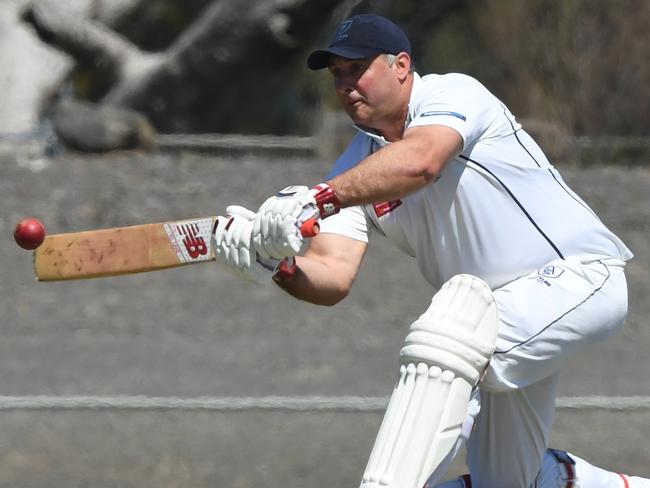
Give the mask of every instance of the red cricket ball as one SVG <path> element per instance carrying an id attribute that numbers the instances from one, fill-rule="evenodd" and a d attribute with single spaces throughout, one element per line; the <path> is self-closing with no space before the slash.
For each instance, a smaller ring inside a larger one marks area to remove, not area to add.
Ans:
<path id="1" fill-rule="evenodd" d="M 14 230 L 14 238 L 17 244 L 23 249 L 32 250 L 37 248 L 43 241 L 45 237 L 45 229 L 42 223 L 38 219 L 30 217 L 31 218 L 24 218 L 17 223 Z"/>

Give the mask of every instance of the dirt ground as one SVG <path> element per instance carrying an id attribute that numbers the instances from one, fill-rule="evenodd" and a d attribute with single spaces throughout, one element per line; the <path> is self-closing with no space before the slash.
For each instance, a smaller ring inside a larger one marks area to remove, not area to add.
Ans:
<path id="1" fill-rule="evenodd" d="M 31 254 L 16 248 L 11 235 L 15 221 L 26 215 L 38 216 L 52 233 L 214 215 L 233 202 L 256 207 L 266 195 L 288 184 L 320 182 L 329 163 L 312 159 L 251 154 L 232 157 L 191 153 L 123 153 L 100 157 L 62 155 L 41 164 L 19 157 L 20 148 L 0 150 L 0 250 L 2 254 L 0 370 L 0 395 L 69 395 L 228 396 L 388 395 L 396 378 L 398 352 L 408 326 L 426 307 L 433 291 L 419 276 L 414 264 L 380 239 L 373 243 L 354 291 L 338 308 L 321 308 L 297 302 L 273 288 L 242 283 L 212 263 L 154 273 L 79 282 L 39 284 L 32 277 Z M 9 409 L 0 412 L 0 488 L 227 487 L 295 488 L 357 485 L 382 416 L 378 413 L 304 412 L 80 411 Z M 568 364 L 559 395 L 649 396 L 650 295 L 650 168 L 562 167 L 565 179 L 599 214 L 603 221 L 624 239 L 637 256 L 629 263 L 630 313 L 625 330 L 607 342 L 583 351 Z M 650 476 L 650 411 L 559 410 L 551 444 L 564 448 L 605 467 Z M 461 458 L 450 475 L 463 469 Z"/>

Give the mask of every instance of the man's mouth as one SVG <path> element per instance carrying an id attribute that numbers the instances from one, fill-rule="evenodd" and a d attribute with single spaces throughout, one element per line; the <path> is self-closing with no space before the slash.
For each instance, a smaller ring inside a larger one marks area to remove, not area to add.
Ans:
<path id="1" fill-rule="evenodd" d="M 356 108 L 365 102 L 364 101 L 363 99 L 354 99 L 348 101 L 347 104 L 350 108 Z"/>

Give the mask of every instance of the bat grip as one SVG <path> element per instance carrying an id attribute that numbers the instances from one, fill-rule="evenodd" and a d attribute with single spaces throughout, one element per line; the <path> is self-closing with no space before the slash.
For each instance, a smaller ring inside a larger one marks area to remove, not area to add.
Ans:
<path id="1" fill-rule="evenodd" d="M 302 236 L 306 238 L 310 238 L 316 236 L 320 231 L 320 227 L 316 218 L 312 217 L 304 221 L 300 226 L 300 232 Z"/>

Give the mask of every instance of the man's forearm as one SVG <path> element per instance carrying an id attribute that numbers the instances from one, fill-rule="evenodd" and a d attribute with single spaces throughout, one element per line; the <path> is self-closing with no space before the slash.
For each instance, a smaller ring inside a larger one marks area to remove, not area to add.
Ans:
<path id="1" fill-rule="evenodd" d="M 403 197 L 418 190 L 437 179 L 445 164 L 462 150 L 462 140 L 459 134 L 452 129 L 444 126 L 424 126 L 408 130 L 403 139 L 392 143 L 367 157 L 356 166 L 326 182 L 331 186 L 343 207 L 387 201 Z"/>
<path id="2" fill-rule="evenodd" d="M 298 256 L 296 259 L 296 271 L 288 280 L 280 281 L 276 281 L 279 287 L 294 297 L 298 299 L 318 305 L 331 306 L 336 304 L 346 297 L 350 286 L 346 287 L 327 266 L 319 261 Z"/>
<path id="3" fill-rule="evenodd" d="M 405 147 L 398 142 L 385 147 L 369 156 L 356 166 L 326 182 L 333 188 L 343 207 L 380 202 L 400 198 L 421 188 L 437 176 L 429 171 L 426 165 L 422 164 L 421 158 L 413 148 Z"/>

